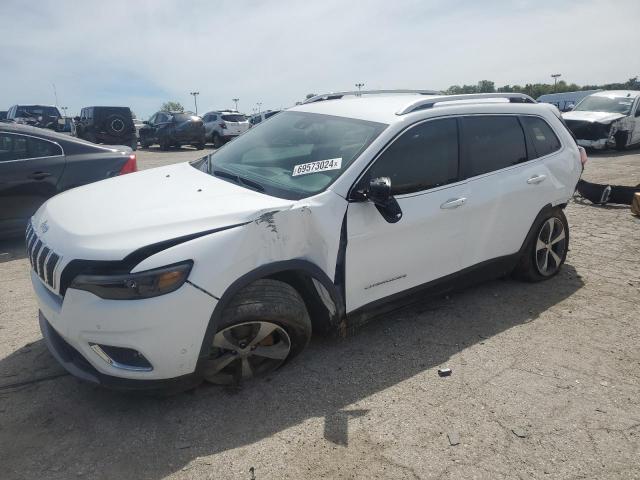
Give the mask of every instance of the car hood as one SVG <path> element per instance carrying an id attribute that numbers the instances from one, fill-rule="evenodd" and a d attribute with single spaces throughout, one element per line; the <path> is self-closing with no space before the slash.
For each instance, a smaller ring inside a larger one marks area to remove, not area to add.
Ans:
<path id="1" fill-rule="evenodd" d="M 290 208 L 293 202 L 266 195 L 208 175 L 186 163 L 182 163 L 121 176 L 73 189 L 51 198 L 37 211 L 32 220 L 36 232 L 45 243 L 57 253 L 68 259 L 107 260 L 119 260 L 138 248 L 179 237 L 250 222 L 268 211 Z"/>
<path id="2" fill-rule="evenodd" d="M 617 120 L 626 116 L 626 115 L 618 113 L 601 112 L 589 111 L 571 111 L 562 114 L 563 119 L 567 120 L 576 121 L 596 122 L 601 123 L 609 123 L 613 121 Z"/>

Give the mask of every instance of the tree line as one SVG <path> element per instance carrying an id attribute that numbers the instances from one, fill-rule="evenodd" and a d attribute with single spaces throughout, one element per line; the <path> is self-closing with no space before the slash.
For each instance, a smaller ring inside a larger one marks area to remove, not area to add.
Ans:
<path id="1" fill-rule="evenodd" d="M 452 85 L 444 93 L 451 94 L 462 94 L 485 93 L 503 92 L 508 93 L 523 93 L 535 98 L 545 94 L 568 92 L 587 90 L 627 90 L 640 89 L 640 83 L 637 76 L 627 80 L 626 82 L 615 83 L 611 83 L 600 85 L 586 85 L 580 86 L 575 83 L 568 83 L 563 80 L 558 81 L 556 85 L 544 83 L 527 84 L 523 86 L 519 85 L 506 85 L 496 88 L 494 82 L 489 80 L 481 80 L 475 85 Z"/>

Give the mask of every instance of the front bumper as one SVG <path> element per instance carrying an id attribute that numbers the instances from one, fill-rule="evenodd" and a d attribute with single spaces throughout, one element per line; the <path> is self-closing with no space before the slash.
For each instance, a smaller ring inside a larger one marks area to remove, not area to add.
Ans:
<path id="1" fill-rule="evenodd" d="M 49 349 L 54 356 L 71 374 L 88 381 L 116 388 L 136 389 L 143 388 L 159 388 L 159 383 L 195 375 L 206 329 L 217 301 L 187 283 L 174 292 L 158 297 L 142 300 L 106 300 L 84 291 L 68 289 L 63 299 L 45 287 L 40 278 L 32 271 L 32 282 L 40 308 L 40 323 L 42 332 Z M 92 348 L 93 344 L 103 345 L 135 350 L 143 355 L 152 366 L 151 370 L 124 369 L 121 365 L 109 363 Z"/>
<path id="2" fill-rule="evenodd" d="M 587 148 L 600 150 L 615 146 L 615 141 L 607 138 L 601 138 L 603 139 L 593 140 L 577 139 L 576 141 L 578 145 Z"/>
<path id="3" fill-rule="evenodd" d="M 63 339 L 54 329 L 41 312 L 39 312 L 39 321 L 42 334 L 48 349 L 54 358 L 72 375 L 85 381 L 100 385 L 115 390 L 138 391 L 182 391 L 197 386 L 202 380 L 200 375 L 193 373 L 170 379 L 154 380 L 136 380 L 106 375 L 96 369 L 76 350 Z"/>

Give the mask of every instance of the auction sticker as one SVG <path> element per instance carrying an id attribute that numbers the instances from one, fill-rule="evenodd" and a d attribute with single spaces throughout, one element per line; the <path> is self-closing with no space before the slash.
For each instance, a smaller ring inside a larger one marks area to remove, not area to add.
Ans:
<path id="1" fill-rule="evenodd" d="M 342 158 L 333 158 L 335 159 L 330 159 L 307 163 L 303 164 L 295 165 L 293 169 L 292 176 L 297 176 L 307 174 L 315 173 L 324 171 L 340 169 L 341 168 Z"/>

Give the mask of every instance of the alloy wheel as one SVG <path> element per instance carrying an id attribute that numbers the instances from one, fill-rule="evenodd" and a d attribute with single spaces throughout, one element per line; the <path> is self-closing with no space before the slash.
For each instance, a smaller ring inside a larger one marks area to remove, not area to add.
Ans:
<path id="1" fill-rule="evenodd" d="M 542 224 L 537 237 L 535 253 L 536 267 L 539 273 L 544 276 L 550 276 L 556 273 L 560 267 L 566 251 L 567 245 L 565 228 L 563 222 L 559 219 L 555 217 L 551 217 Z"/>
<path id="2" fill-rule="evenodd" d="M 290 337 L 284 329 L 275 323 L 264 321 L 253 321 L 230 326 L 216 333 L 213 340 L 212 356 L 205 367 L 204 375 L 207 380 L 213 383 L 224 384 L 236 383 L 266 374 L 278 368 L 286 359 L 289 354 L 291 347 Z"/>

